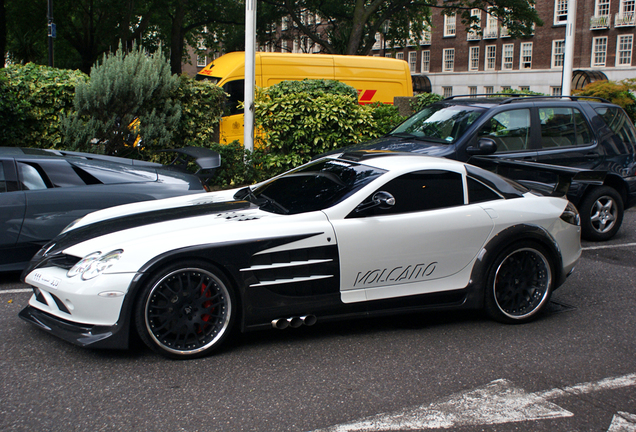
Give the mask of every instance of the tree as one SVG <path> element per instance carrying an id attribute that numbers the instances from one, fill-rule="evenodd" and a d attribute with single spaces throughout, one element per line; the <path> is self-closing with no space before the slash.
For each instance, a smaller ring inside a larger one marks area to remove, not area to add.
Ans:
<path id="1" fill-rule="evenodd" d="M 457 14 L 466 28 L 477 29 L 477 18 L 471 15 L 471 9 L 481 9 L 499 18 L 513 38 L 532 33 L 534 25 L 543 25 L 533 7 L 536 0 L 352 0 L 262 0 L 282 14 L 290 16 L 295 27 L 315 43 L 321 45 L 324 51 L 334 54 L 365 55 L 369 54 L 376 39 L 376 34 L 381 31 L 385 33 L 385 37 L 404 44 L 413 34 L 419 34 L 430 21 L 432 8 L 442 8 L 444 14 Z M 320 24 L 305 17 L 321 16 Z"/>
<path id="2" fill-rule="evenodd" d="M 77 84 L 74 103 L 74 112 L 70 115 L 62 118 L 62 127 L 65 133 L 65 140 L 72 148 L 85 151 L 93 151 L 97 148 L 103 153 L 112 155 L 121 154 L 126 149 L 130 150 L 137 135 L 142 138 L 144 148 L 150 150 L 162 148 L 168 145 L 178 124 L 181 113 L 181 106 L 175 99 L 179 84 L 179 78 L 171 73 L 160 48 L 155 54 L 148 54 L 140 47 L 126 54 L 120 44 L 116 54 L 104 55 L 102 62 L 92 68 L 89 82 Z"/>

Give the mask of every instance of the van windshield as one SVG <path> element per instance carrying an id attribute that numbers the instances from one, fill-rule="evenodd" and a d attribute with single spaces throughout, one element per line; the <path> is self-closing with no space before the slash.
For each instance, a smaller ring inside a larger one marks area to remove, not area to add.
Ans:
<path id="1" fill-rule="evenodd" d="M 451 144 L 461 137 L 468 127 L 473 123 L 486 111 L 482 108 L 470 106 L 434 104 L 427 107 L 411 117 L 391 132 L 388 134 L 391 136 L 402 136 L 407 135 L 412 138 L 440 143 Z"/>

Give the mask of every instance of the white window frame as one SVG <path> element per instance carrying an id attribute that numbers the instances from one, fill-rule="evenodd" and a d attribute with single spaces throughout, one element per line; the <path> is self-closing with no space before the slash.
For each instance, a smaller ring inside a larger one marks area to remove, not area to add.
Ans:
<path id="1" fill-rule="evenodd" d="M 417 52 L 415 51 L 412 51 L 408 52 L 408 58 L 409 68 L 411 73 L 415 73 L 416 72 L 417 60 Z"/>
<path id="2" fill-rule="evenodd" d="M 554 7 L 554 25 L 566 25 L 567 21 L 568 0 L 555 0 Z"/>
<path id="3" fill-rule="evenodd" d="M 453 95 L 452 86 L 444 86 L 442 87 L 443 91 L 443 95 L 446 99 L 446 97 L 450 97 Z"/>
<path id="4" fill-rule="evenodd" d="M 504 44 L 502 47 L 502 70 L 513 70 L 514 64 L 514 44 Z"/>
<path id="5" fill-rule="evenodd" d="M 496 39 L 498 36 L 498 18 L 488 13 L 486 19 L 486 27 L 484 31 L 484 38 L 492 39 Z M 490 11 L 493 7 L 489 7 L 488 10 Z"/>
<path id="6" fill-rule="evenodd" d="M 403 60 L 404 60 L 404 52 L 400 51 L 398 52 L 396 52 L 396 59 Z"/>
<path id="7" fill-rule="evenodd" d="M 454 14 L 452 15 L 445 15 L 444 18 L 444 37 L 455 37 L 456 35 L 456 15 Z"/>
<path id="8" fill-rule="evenodd" d="M 488 71 L 492 71 L 496 69 L 496 53 L 497 49 L 496 45 L 486 45 L 484 64 L 484 70 Z"/>
<path id="9" fill-rule="evenodd" d="M 475 86 L 469 86 L 469 94 L 474 97 L 477 95 L 477 87 Z"/>
<path id="10" fill-rule="evenodd" d="M 200 54 L 198 55 L 197 56 L 197 67 L 206 67 L 207 65 L 207 58 L 206 54 Z"/>
<path id="11" fill-rule="evenodd" d="M 484 93 L 487 94 L 494 94 L 494 87 L 492 86 L 485 86 L 484 89 Z"/>
<path id="12" fill-rule="evenodd" d="M 479 31 L 470 29 L 467 33 L 467 40 L 480 40 L 481 38 Z M 476 21 L 477 26 L 481 29 L 481 12 L 483 12 L 479 9 L 472 9 L 471 12 L 471 16 L 476 16 L 477 18 L 477 23 Z"/>
<path id="13" fill-rule="evenodd" d="M 533 42 L 525 42 L 520 44 L 520 59 L 519 70 L 525 70 L 532 69 L 532 60 Z M 526 64 L 529 63 L 529 65 Z"/>
<path id="14" fill-rule="evenodd" d="M 473 46 L 469 47 L 469 71 L 478 71 L 479 69 L 479 50 L 480 50 L 479 46 Z"/>
<path id="15" fill-rule="evenodd" d="M 626 34 L 624 35 L 618 35 L 616 44 L 617 48 L 616 55 L 616 60 L 615 67 L 626 67 L 631 66 L 632 62 L 633 47 L 634 41 L 634 34 Z"/>
<path id="16" fill-rule="evenodd" d="M 550 95 L 553 96 L 561 96 L 562 94 L 562 87 L 560 86 L 551 86 L 550 89 Z"/>
<path id="17" fill-rule="evenodd" d="M 607 57 L 608 37 L 606 36 L 592 38 L 592 44 L 591 63 L 591 67 L 605 67 L 607 62 Z"/>
<path id="18" fill-rule="evenodd" d="M 421 72 L 429 72 L 430 70 L 430 50 L 426 50 L 421 52 Z"/>
<path id="19" fill-rule="evenodd" d="M 443 49 L 443 57 L 442 68 L 443 72 L 452 72 L 454 71 L 455 49 L 453 48 L 449 48 L 447 49 Z"/>
<path id="20" fill-rule="evenodd" d="M 610 0 L 595 0 L 595 11 L 594 16 L 609 16 L 610 14 Z"/>
<path id="21" fill-rule="evenodd" d="M 562 68 L 564 64 L 565 42 L 564 38 L 559 40 L 553 40 L 552 43 L 551 64 L 551 68 Z"/>

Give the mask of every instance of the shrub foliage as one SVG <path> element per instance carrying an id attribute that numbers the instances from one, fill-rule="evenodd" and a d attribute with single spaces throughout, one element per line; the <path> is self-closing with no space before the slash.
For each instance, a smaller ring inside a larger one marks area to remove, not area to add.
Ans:
<path id="1" fill-rule="evenodd" d="M 636 79 L 629 79 L 618 82 L 604 80 L 600 81 L 596 81 L 587 85 L 582 89 L 572 91 L 573 95 L 580 96 L 589 96 L 600 97 L 620 106 L 626 111 L 632 121 L 636 121 L 636 97 L 633 92 L 636 91 Z"/>

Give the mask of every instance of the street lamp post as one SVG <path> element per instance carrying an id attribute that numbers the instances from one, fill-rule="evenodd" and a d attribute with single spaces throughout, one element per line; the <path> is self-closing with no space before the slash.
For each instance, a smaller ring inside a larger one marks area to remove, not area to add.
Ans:
<path id="1" fill-rule="evenodd" d="M 574 51 L 577 0 L 569 0 L 568 2 L 567 19 L 565 41 L 565 47 L 563 67 L 561 95 L 564 96 L 571 96 L 571 90 Z"/>
<path id="2" fill-rule="evenodd" d="M 254 144 L 254 103 L 255 81 L 255 74 L 256 12 L 257 5 L 256 0 L 246 0 L 245 48 L 245 57 L 244 88 L 245 92 L 244 99 L 244 148 L 252 151 Z"/>
<path id="3" fill-rule="evenodd" d="M 56 27 L 53 21 L 53 0 L 48 0 L 47 16 L 48 22 L 48 66 L 53 68 L 54 58 L 53 52 L 54 54 L 53 40 L 56 36 Z"/>

